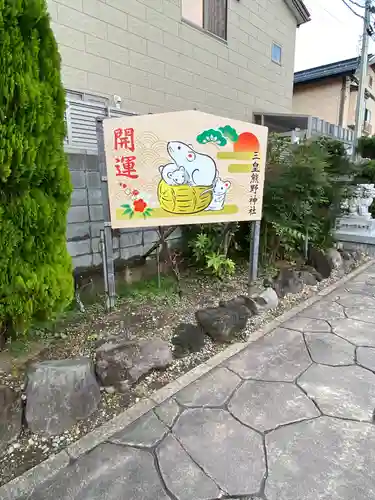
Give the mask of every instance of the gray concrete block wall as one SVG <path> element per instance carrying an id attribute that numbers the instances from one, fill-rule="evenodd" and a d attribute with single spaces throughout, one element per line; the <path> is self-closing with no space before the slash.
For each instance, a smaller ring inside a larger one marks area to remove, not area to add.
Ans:
<path id="1" fill-rule="evenodd" d="M 201 30 L 187 24 L 181 20 L 181 0 L 48 0 L 48 5 L 61 54 L 64 85 L 69 89 L 100 95 L 111 99 L 115 94 L 121 96 L 123 109 L 139 113 L 173 111 L 196 108 L 204 111 L 252 121 L 254 111 L 287 112 L 292 111 L 292 98 L 296 21 L 284 0 L 254 0 L 228 1 L 228 41 L 222 41 Z M 271 62 L 271 51 L 272 41 L 282 45 L 282 65 Z"/>
<path id="2" fill-rule="evenodd" d="M 73 260 L 73 266 L 77 268 L 88 269 L 102 264 L 100 249 L 100 231 L 103 227 L 103 209 L 100 185 L 100 177 L 97 155 L 89 155 L 82 152 L 68 154 L 69 165 L 73 187 L 71 207 L 68 214 L 67 227 L 67 248 Z M 114 233 L 113 242 L 113 247 L 115 259 L 125 261 L 134 257 L 143 255 L 159 238 L 156 231 L 152 229 L 148 230 L 122 230 Z M 181 232 L 176 230 L 171 237 L 171 243 L 174 244 L 179 241 Z"/>

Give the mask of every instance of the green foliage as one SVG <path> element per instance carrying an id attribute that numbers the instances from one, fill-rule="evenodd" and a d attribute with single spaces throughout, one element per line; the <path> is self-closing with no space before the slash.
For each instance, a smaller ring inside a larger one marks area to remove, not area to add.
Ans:
<path id="1" fill-rule="evenodd" d="M 239 137 L 237 131 L 232 127 L 228 125 L 227 126 L 219 128 L 220 132 L 222 132 L 223 136 L 227 138 L 232 142 L 236 142 L 237 141 Z"/>
<path id="2" fill-rule="evenodd" d="M 185 228 L 190 240 L 188 245 L 195 263 L 198 267 L 203 269 L 217 278 L 222 279 L 226 276 L 231 275 L 235 272 L 235 263 L 232 259 L 228 257 L 229 248 L 233 239 L 233 237 L 237 229 L 237 225 L 219 224 L 199 226 L 199 232 L 195 233 L 196 229 L 194 226 Z"/>
<path id="3" fill-rule="evenodd" d="M 221 132 L 217 130 L 211 129 L 210 129 L 203 132 L 199 135 L 197 137 L 197 142 L 201 144 L 214 143 L 215 143 L 220 146 L 224 146 L 227 144 L 227 140 Z"/>
<path id="4" fill-rule="evenodd" d="M 131 285 L 120 284 L 117 291 L 119 296 L 126 298 L 127 303 L 130 301 L 139 304 L 150 302 L 157 303 L 167 303 L 171 305 L 175 304 L 178 300 L 177 288 L 175 280 L 169 276 L 160 276 L 160 288 L 157 277 L 151 279 L 138 282 Z"/>
<path id="5" fill-rule="evenodd" d="M 10 332 L 24 331 L 32 321 L 49 319 L 65 308 L 72 299 L 73 288 L 71 261 L 66 248 L 66 217 L 70 202 L 71 187 L 69 172 L 63 146 L 65 131 L 64 117 L 65 99 L 60 73 L 60 59 L 44 0 L 3 0 L 0 4 L 0 197 L 0 336 Z"/>
<path id="6" fill-rule="evenodd" d="M 321 138 L 317 141 L 293 145 L 284 138 L 272 135 L 269 146 L 264 195 L 262 230 L 261 236 L 262 244 L 262 262 L 269 265 L 279 259 L 293 259 L 302 254 L 306 239 L 312 244 L 319 247 L 326 247 L 332 244 L 332 235 L 336 219 L 340 212 L 340 203 L 350 194 L 351 180 L 356 167 L 349 161 L 343 143 L 325 138 Z"/>
<path id="7" fill-rule="evenodd" d="M 364 136 L 359 139 L 357 147 L 357 152 L 364 158 L 375 160 L 375 136 L 367 137 Z"/>
<path id="8" fill-rule="evenodd" d="M 212 253 L 207 255 L 207 268 L 212 271 L 213 275 L 221 279 L 228 275 L 233 275 L 235 271 L 235 264 L 233 260 L 229 258 L 222 254 L 215 252 L 217 253 Z"/>

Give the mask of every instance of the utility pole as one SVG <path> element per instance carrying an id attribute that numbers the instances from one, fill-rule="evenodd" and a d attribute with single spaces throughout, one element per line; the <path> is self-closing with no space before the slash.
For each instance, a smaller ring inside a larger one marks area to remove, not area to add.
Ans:
<path id="1" fill-rule="evenodd" d="M 367 80 L 368 66 L 369 31 L 371 19 L 370 16 L 372 9 L 372 0 L 366 0 L 365 5 L 365 9 L 363 27 L 362 45 L 361 50 L 359 73 L 359 80 L 358 93 L 356 107 L 354 138 L 353 159 L 356 157 L 356 147 L 359 139 L 362 135 L 362 131 L 364 123 L 365 113 L 365 92 Z"/>

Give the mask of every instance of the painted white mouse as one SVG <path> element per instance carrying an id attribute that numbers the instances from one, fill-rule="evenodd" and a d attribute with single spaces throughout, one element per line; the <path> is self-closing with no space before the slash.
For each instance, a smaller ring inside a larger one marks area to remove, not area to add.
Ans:
<path id="1" fill-rule="evenodd" d="M 213 187 L 213 197 L 211 202 L 207 209 L 208 210 L 216 211 L 224 209 L 225 198 L 226 200 L 226 195 L 231 186 L 231 181 L 224 181 L 218 178 L 215 183 Z"/>
<path id="2" fill-rule="evenodd" d="M 182 142 L 176 141 L 172 141 L 168 143 L 167 148 L 169 154 L 178 167 L 184 167 L 191 185 L 196 186 L 209 186 L 213 185 L 217 177 L 217 170 L 215 161 L 210 156 L 196 152 L 192 147 Z"/>

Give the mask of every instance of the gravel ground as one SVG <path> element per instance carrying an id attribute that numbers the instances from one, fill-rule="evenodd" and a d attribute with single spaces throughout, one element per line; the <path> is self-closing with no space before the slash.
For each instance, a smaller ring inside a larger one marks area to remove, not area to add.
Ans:
<path id="1" fill-rule="evenodd" d="M 78 315 L 74 323 L 67 326 L 54 334 L 57 338 L 51 344 L 27 359 L 27 362 L 50 359 L 61 359 L 84 355 L 94 357 L 96 340 L 126 328 L 132 338 L 149 338 L 158 336 L 170 342 L 174 327 L 179 323 L 195 322 L 194 314 L 197 309 L 217 304 L 219 300 L 228 300 L 241 294 L 247 294 L 247 272 L 243 269 L 225 283 L 214 281 L 208 278 L 195 276 L 184 276 L 183 281 L 183 298 L 178 300 L 177 296 L 156 297 L 151 302 L 149 297 L 122 299 L 116 311 L 108 315 L 104 313 L 102 306 L 93 306 L 83 315 Z M 66 432 L 51 439 L 42 438 L 24 429 L 17 441 L 10 445 L 0 457 L 0 486 L 56 453 L 140 400 L 225 349 L 227 345 L 215 344 L 207 337 L 204 347 L 201 351 L 173 361 L 172 365 L 162 372 L 156 371 L 145 377 L 126 394 L 119 394 L 103 391 L 100 405 L 95 413 Z M 287 296 L 281 300 L 277 309 L 251 318 L 245 331 L 239 341 L 245 341 L 250 334 L 286 311 L 340 279 L 343 275 L 334 272 L 331 277 L 314 286 L 305 287 L 301 293 Z M 15 362 L 6 369 L 4 363 L 0 365 L 0 384 L 5 384 L 22 393 L 24 386 L 24 370 L 27 363 Z M 362 264 L 368 259 L 364 257 L 358 264 Z"/>

